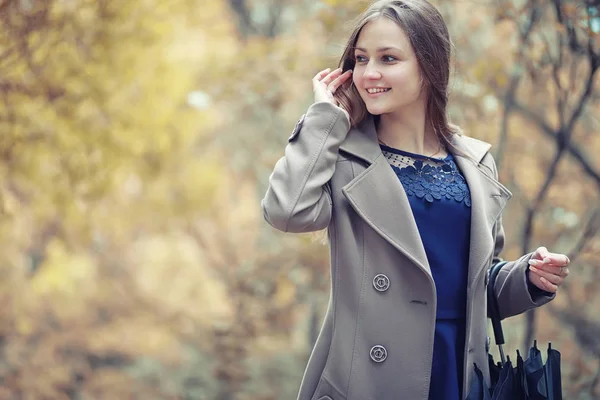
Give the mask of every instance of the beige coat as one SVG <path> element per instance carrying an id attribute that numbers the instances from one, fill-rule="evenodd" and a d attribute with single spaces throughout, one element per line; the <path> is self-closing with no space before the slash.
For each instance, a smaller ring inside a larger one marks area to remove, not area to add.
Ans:
<path id="1" fill-rule="evenodd" d="M 436 310 L 436 292 L 430 268 L 405 191 L 379 147 L 372 118 L 368 119 L 357 128 L 350 129 L 348 120 L 340 109 L 330 103 L 317 103 L 312 105 L 296 126 L 285 149 L 285 156 L 278 161 L 270 178 L 268 189 L 262 203 L 265 220 L 274 227 L 284 232 L 307 232 L 328 228 L 331 265 L 331 294 L 324 323 L 308 363 L 297 400 L 427 400 L 431 372 Z M 473 362 L 478 363 L 489 383 L 489 374 L 486 349 L 487 321 L 485 289 L 490 266 L 499 261 L 504 242 L 501 213 L 512 194 L 497 179 L 496 168 L 487 143 L 464 136 L 455 136 L 452 143 L 476 162 L 454 152 L 457 165 L 465 176 L 471 193 L 472 219 L 467 294 L 467 329 L 464 358 L 464 393 L 473 378 Z M 526 272 L 530 253 L 504 266 L 498 277 L 495 289 L 503 317 L 513 316 L 550 301 L 553 297 L 532 298 L 527 289 Z"/>

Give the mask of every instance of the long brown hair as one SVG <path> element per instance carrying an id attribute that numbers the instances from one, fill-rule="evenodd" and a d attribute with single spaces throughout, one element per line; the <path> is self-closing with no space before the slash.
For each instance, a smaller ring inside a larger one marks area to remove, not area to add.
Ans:
<path id="1" fill-rule="evenodd" d="M 339 65 L 344 71 L 353 70 L 355 66 L 355 48 L 359 35 L 363 28 L 368 22 L 384 17 L 394 22 L 405 32 L 416 55 L 427 93 L 427 107 L 426 114 L 436 134 L 442 142 L 449 146 L 454 147 L 449 140 L 453 134 L 462 134 L 460 128 L 450 123 L 447 114 L 448 91 L 452 45 L 446 24 L 442 16 L 436 8 L 426 0 L 380 0 L 374 2 L 369 8 L 358 17 L 340 60 Z M 351 81 L 336 91 L 335 96 L 340 105 L 349 112 L 352 126 L 358 126 L 369 114 L 363 101 L 356 87 Z"/>

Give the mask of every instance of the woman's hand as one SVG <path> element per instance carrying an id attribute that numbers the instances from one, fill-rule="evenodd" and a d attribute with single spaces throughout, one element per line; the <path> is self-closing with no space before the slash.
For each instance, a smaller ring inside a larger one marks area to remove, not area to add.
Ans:
<path id="1" fill-rule="evenodd" d="M 348 80 L 352 75 L 351 69 L 343 73 L 341 67 L 331 72 L 329 67 L 316 75 L 313 79 L 313 89 L 315 98 L 315 102 L 329 102 L 339 107 L 339 105 L 334 96 L 334 94 L 338 88 Z M 349 114 L 344 110 L 347 116 Z"/>
<path id="2" fill-rule="evenodd" d="M 534 253 L 529 262 L 530 268 L 529 279 L 533 285 L 548 292 L 555 293 L 569 274 L 568 266 L 570 262 L 569 258 L 563 254 L 550 253 L 545 247 L 539 247 Z"/>

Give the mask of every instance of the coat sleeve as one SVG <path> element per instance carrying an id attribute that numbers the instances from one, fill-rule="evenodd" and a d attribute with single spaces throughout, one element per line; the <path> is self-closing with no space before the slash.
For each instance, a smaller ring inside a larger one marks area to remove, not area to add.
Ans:
<path id="1" fill-rule="evenodd" d="M 540 306 L 549 302 L 555 298 L 555 294 L 541 290 L 529 283 L 528 272 L 529 274 L 528 263 L 534 253 L 529 253 L 516 260 L 507 262 L 500 270 L 496 279 L 495 284 L 494 291 L 498 300 L 500 315 L 502 319 L 520 314 L 530 309 Z M 501 215 L 497 221 L 495 227 L 495 246 L 492 266 L 504 261 L 500 256 L 504 246 L 505 238 Z M 491 166 L 495 179 L 498 179 L 498 172 L 491 154 L 488 154 Z"/>
<path id="2" fill-rule="evenodd" d="M 340 145 L 346 137 L 350 128 L 350 123 L 343 110 L 331 103 L 321 102 L 312 105 L 298 123 L 288 141 L 284 156 L 277 162 L 269 179 L 269 185 L 261 204 L 265 220 L 276 229 L 286 232 L 307 232 L 321 230 L 328 226 L 332 212 L 332 203 L 328 184 L 334 173 Z"/>

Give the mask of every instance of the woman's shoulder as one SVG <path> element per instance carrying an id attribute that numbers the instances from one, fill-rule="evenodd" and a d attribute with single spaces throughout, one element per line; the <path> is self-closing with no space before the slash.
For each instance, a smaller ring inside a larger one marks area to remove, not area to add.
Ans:
<path id="1" fill-rule="evenodd" d="M 491 144 L 485 141 L 467 135 L 463 133 L 458 134 L 454 134 L 450 139 L 451 143 L 455 146 L 461 151 L 474 158 L 477 162 L 481 162 L 486 155 L 488 155 L 492 146 Z"/>
<path id="2" fill-rule="evenodd" d="M 372 118 L 364 118 L 366 119 L 350 128 L 345 140 L 341 143 L 340 148 L 341 152 L 357 157 L 371 163 L 373 163 L 381 153 L 378 142 L 375 127 Z"/>

